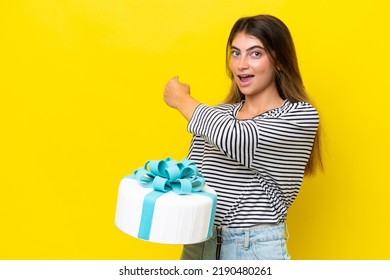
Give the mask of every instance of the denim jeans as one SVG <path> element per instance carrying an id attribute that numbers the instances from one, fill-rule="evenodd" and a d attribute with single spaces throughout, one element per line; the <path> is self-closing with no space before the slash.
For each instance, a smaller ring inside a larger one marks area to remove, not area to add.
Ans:
<path id="1" fill-rule="evenodd" d="M 220 255 L 220 260 L 287 260 L 291 258 L 287 250 L 287 230 L 284 222 L 276 225 L 261 225 L 250 228 L 234 228 L 222 227 L 222 241 Z M 184 245 L 183 251 L 181 257 L 182 260 L 216 260 L 217 241 L 217 230 L 214 226 L 212 237 L 205 242 L 194 244 Z"/>

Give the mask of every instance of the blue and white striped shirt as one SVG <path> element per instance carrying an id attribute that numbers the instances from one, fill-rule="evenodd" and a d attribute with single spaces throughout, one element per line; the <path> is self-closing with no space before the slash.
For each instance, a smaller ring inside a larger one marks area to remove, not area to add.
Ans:
<path id="1" fill-rule="evenodd" d="M 273 109 L 251 119 L 239 120 L 235 117 L 245 101 L 235 104 L 227 104 L 210 107 L 202 104 L 197 107 L 188 125 L 188 131 L 194 135 L 190 147 L 188 158 L 194 161 L 205 178 L 207 184 L 217 192 L 218 200 L 215 221 L 215 225 L 233 227 L 249 227 L 265 223 L 280 223 L 286 220 L 288 209 L 296 197 L 300 189 L 306 164 L 310 156 L 313 143 L 319 123 L 319 117 L 315 108 L 306 102 L 291 103 L 287 99 L 280 107 Z"/>

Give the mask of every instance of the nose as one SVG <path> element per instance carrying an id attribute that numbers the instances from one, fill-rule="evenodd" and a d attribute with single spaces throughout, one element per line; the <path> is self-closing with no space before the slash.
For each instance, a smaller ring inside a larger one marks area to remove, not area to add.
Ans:
<path id="1" fill-rule="evenodd" d="M 244 56 L 241 56 L 238 67 L 240 69 L 238 70 L 243 70 L 248 68 L 249 66 L 248 61 L 248 57 L 243 55 Z"/>

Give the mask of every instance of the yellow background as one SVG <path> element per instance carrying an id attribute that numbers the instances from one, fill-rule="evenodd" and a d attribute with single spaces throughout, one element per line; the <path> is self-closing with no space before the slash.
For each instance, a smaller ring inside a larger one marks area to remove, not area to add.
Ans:
<path id="1" fill-rule="evenodd" d="M 325 135 L 324 140 L 326 172 L 305 180 L 300 194 L 289 212 L 288 225 L 290 234 L 289 249 L 293 259 L 390 259 L 389 178 L 388 149 L 389 121 L 389 2 L 385 0 L 357 1 L 326 0 L 318 1 L 257 0 L 249 1 L 200 1 L 63 0 L 15 0 L 0 2 L 0 163 L 0 259 L 178 259 L 181 247 L 143 242 L 123 234 L 114 225 L 116 199 L 119 180 L 149 159 L 161 159 L 167 156 L 177 159 L 185 158 L 190 139 L 184 119 L 176 112 L 166 107 L 162 100 L 162 90 L 167 80 L 177 74 L 190 85 L 194 97 L 210 105 L 220 102 L 225 96 L 229 85 L 224 66 L 225 44 L 231 27 L 238 17 L 264 13 L 276 15 L 289 26 L 295 41 L 304 82 L 320 112 Z"/>

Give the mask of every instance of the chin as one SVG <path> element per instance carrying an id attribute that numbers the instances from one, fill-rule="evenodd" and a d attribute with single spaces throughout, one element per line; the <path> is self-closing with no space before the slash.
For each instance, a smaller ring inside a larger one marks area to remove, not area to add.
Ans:
<path id="1" fill-rule="evenodd" d="M 244 96 L 248 96 L 253 95 L 253 92 L 247 89 L 240 89 L 240 91 Z"/>

